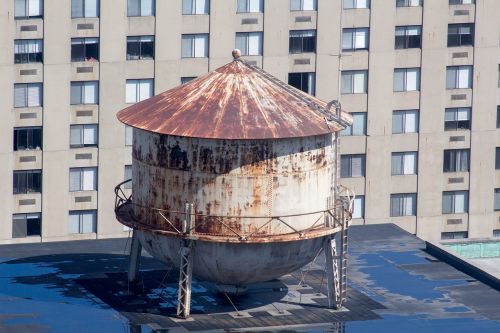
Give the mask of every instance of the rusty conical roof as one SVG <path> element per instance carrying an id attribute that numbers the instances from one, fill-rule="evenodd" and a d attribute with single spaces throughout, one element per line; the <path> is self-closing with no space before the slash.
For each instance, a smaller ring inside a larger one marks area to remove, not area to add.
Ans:
<path id="1" fill-rule="evenodd" d="M 117 116 L 120 121 L 133 127 L 157 133 L 179 136 L 219 139 L 271 139 L 319 135 L 339 131 L 352 122 L 350 115 L 342 111 L 342 120 L 336 116 L 334 107 L 329 110 L 326 103 L 280 81 L 256 66 L 252 66 L 240 59 L 236 59 L 230 63 L 189 82 L 131 106 L 119 112 Z"/>

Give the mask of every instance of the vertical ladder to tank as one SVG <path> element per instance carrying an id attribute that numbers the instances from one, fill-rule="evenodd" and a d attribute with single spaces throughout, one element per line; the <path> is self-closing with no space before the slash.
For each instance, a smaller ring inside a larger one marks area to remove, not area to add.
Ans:
<path id="1" fill-rule="evenodd" d="M 339 269 L 340 277 L 340 295 L 339 299 L 340 303 L 340 308 L 344 304 L 347 298 L 347 278 L 348 256 L 348 227 L 349 221 L 346 213 L 346 209 L 343 204 L 341 210 L 341 224 L 342 222 L 340 237 L 340 265 Z"/>
<path id="2" fill-rule="evenodd" d="M 181 242 L 180 254 L 179 281 L 178 296 L 177 317 L 187 319 L 190 314 L 191 292 L 192 273 L 193 265 L 193 242 L 189 239 L 182 239 Z M 191 234 L 195 222 L 193 216 L 193 205 L 189 203 L 186 203 L 185 208 L 185 217 L 183 221 L 182 230 L 184 234 Z"/>

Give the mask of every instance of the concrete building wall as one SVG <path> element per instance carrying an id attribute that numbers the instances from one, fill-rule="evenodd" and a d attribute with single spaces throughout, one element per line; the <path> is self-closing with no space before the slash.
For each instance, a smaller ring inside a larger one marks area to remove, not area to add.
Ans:
<path id="1" fill-rule="evenodd" d="M 199 76 L 230 61 L 236 32 L 263 32 L 263 54 L 245 58 L 286 82 L 289 73 L 316 72 L 316 96 L 327 101 L 339 98 L 347 111 L 367 114 L 366 135 L 342 136 L 341 154 L 366 154 L 366 171 L 364 177 L 342 179 L 342 183 L 364 197 L 364 217 L 353 220 L 355 224 L 394 223 L 424 239 L 439 239 L 443 232 L 468 232 L 468 237 L 490 237 L 493 230 L 500 230 L 499 213 L 494 210 L 494 189 L 500 187 L 500 177 L 495 169 L 495 148 L 500 145 L 500 139 L 496 125 L 496 109 L 500 102 L 498 83 L 500 21 L 495 14 L 500 12 L 500 3 L 495 0 L 477 0 L 475 5 L 449 5 L 448 0 L 425 1 L 423 7 L 396 7 L 394 0 L 372 1 L 369 9 L 342 9 L 342 0 L 317 0 L 317 11 L 290 11 L 290 0 L 265 0 L 263 13 L 236 13 L 236 0 L 211 1 L 209 15 L 182 15 L 182 0 L 156 1 L 155 16 L 128 17 L 126 0 L 101 0 L 99 18 L 71 18 L 71 0 L 44 0 L 44 18 L 19 19 L 14 17 L 14 0 L 4 0 L 0 9 L 0 87 L 0 107 L 2 114 L 0 125 L 0 201 L 0 243 L 126 236 L 128 232 L 114 219 L 114 186 L 124 180 L 124 166 L 131 164 L 131 146 L 125 146 L 125 126 L 116 120 L 116 112 L 128 105 L 125 101 L 126 79 L 154 79 L 154 93 L 158 94 L 181 83 L 181 78 Z M 13 64 L 14 39 L 44 39 L 44 63 Z M 43 82 L 43 107 L 13 108 L 14 83 Z M 13 128 L 43 125 L 43 150 L 13 151 Z M 41 237 L 12 238 L 12 215 L 20 213 L 42 213 Z M 155 60 L 131 60 L 126 59 L 126 36 L 155 35 Z M 13 170 L 43 169 L 42 193 L 13 194 Z M 70 105 L 70 85 L 71 81 L 99 81 L 99 103 L 95 105 Z M 99 62 L 71 62 L 71 38 L 99 37 Z M 69 192 L 69 169 L 78 167 L 97 167 L 98 185 L 96 191 Z M 70 148 L 70 124 L 99 124 L 99 147 Z M 359 94 L 339 94 L 340 70 L 368 70 L 368 92 Z M 209 34 L 209 58 L 181 58 L 181 39 L 183 34 Z M 449 23 L 475 23 L 475 46 L 446 47 Z M 395 26 L 422 25 L 422 48 L 394 50 Z M 470 172 L 443 173 L 443 150 L 471 148 Z M 452 107 L 472 107 L 472 126 L 470 130 L 444 131 L 444 109 Z M 289 34 L 291 30 L 317 30 L 317 47 L 314 53 L 289 54 Z M 473 65 L 473 85 L 471 89 L 446 90 L 446 66 Z M 70 234 L 68 228 L 69 211 L 97 210 L 97 226 L 95 232 Z M 369 28 L 369 49 L 351 52 L 341 51 L 342 28 Z M 392 111 L 418 109 L 419 133 L 392 134 Z M 420 91 L 393 92 L 394 68 L 420 68 Z M 468 213 L 442 215 L 442 191 L 469 190 Z M 391 175 L 391 153 L 418 151 L 418 173 L 413 175 Z M 396 193 L 416 193 L 417 209 L 413 216 L 390 217 L 390 196 Z"/>

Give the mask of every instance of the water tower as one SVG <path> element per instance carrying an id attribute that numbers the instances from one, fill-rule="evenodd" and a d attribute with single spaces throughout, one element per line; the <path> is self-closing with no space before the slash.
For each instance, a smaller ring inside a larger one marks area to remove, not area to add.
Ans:
<path id="1" fill-rule="evenodd" d="M 241 293 L 248 284 L 271 280 L 296 270 L 310 262 L 325 249 L 330 307 L 340 307 L 345 299 L 346 273 L 347 226 L 351 216 L 353 197 L 338 184 L 338 132 L 353 121 L 335 102 L 326 103 L 286 84 L 257 67 L 243 61 L 235 50 L 234 61 L 190 82 L 133 105 L 119 112 L 118 119 L 133 128 L 132 197 L 126 197 L 121 189 L 123 183 L 117 186 L 116 215 L 120 222 L 133 229 L 129 274 L 130 282 L 136 278 L 140 253 L 142 247 L 154 257 L 180 270 L 177 316 L 189 317 L 192 276 L 215 284 L 224 292 Z M 339 231 L 341 247 L 337 256 L 334 237 Z"/>

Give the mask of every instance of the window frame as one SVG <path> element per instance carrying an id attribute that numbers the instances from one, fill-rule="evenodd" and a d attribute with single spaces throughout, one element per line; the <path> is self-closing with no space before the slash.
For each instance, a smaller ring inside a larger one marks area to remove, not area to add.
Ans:
<path id="1" fill-rule="evenodd" d="M 422 7 L 423 5 L 423 0 L 400 0 L 396 0 L 396 8 L 415 7 Z M 412 4 L 413 1 L 415 1 L 418 3 L 416 4 Z"/>
<path id="2" fill-rule="evenodd" d="M 99 99 L 100 95 L 99 90 L 99 81 L 70 81 L 70 105 L 99 105 Z M 92 99 L 92 102 L 88 102 L 86 97 L 87 87 L 91 87 L 94 86 L 95 95 Z M 73 103 L 76 98 L 72 93 L 77 89 L 79 89 L 80 96 L 79 97 L 79 103 Z"/>
<path id="3" fill-rule="evenodd" d="M 23 238 L 41 236 L 42 216 L 41 212 L 35 212 L 31 213 L 20 213 L 12 214 L 12 238 Z M 18 235 L 15 230 L 19 231 L 19 227 L 16 229 L 16 221 L 23 221 L 24 225 L 21 229 L 23 231 L 23 235 Z M 37 225 L 33 225 L 33 221 L 30 222 L 29 220 L 35 220 Z"/>
<path id="4" fill-rule="evenodd" d="M 263 38 L 264 34 L 260 31 L 253 31 L 251 32 L 235 32 L 235 48 L 240 50 L 242 56 L 263 56 Z M 259 45 L 258 44 L 258 49 L 257 53 L 254 52 L 250 53 L 250 46 L 252 37 L 257 37 Z M 239 47 L 239 44 L 243 42 L 245 44 L 245 48 Z"/>
<path id="5" fill-rule="evenodd" d="M 210 54 L 210 41 L 209 34 L 203 33 L 198 34 L 181 34 L 181 59 L 204 58 L 209 58 Z M 197 55 L 196 40 L 201 38 L 205 39 L 205 44 L 206 48 L 203 52 L 203 55 Z M 190 40 L 190 56 L 185 56 L 184 47 L 184 40 Z"/>
<path id="6" fill-rule="evenodd" d="M 420 90 L 421 72 L 420 68 L 416 67 L 413 67 L 409 68 L 395 68 L 394 70 L 393 85 L 393 92 L 412 92 L 416 91 L 419 92 Z M 416 75 L 416 80 L 414 85 L 416 89 L 410 89 L 408 88 L 409 84 L 409 78 L 408 74 L 410 71 L 414 71 Z M 403 84 L 402 91 L 398 88 L 396 88 L 397 78 L 397 74 L 400 74 L 398 73 L 403 73 L 403 81 L 402 79 Z"/>
<path id="7" fill-rule="evenodd" d="M 415 49 L 413 48 L 420 49 L 422 46 L 422 25 L 409 25 L 405 26 L 395 26 L 395 50 L 408 49 Z M 412 36 L 418 36 L 418 46 L 412 46 Z M 408 33 L 413 29 L 417 29 L 418 33 L 417 35 L 412 35 Z M 403 32 L 403 35 L 398 35 L 398 30 Z M 398 43 L 398 38 L 404 41 Z M 404 46 L 400 47 L 401 43 Z"/>
<path id="8" fill-rule="evenodd" d="M 69 170 L 69 192 L 98 191 L 98 167 L 70 167 Z M 90 187 L 86 186 L 84 178 L 85 172 L 89 172 L 87 171 L 92 171 L 93 175 L 92 183 Z M 79 173 L 79 183 L 77 187 L 73 187 L 72 177 L 72 173 Z"/>
<path id="9" fill-rule="evenodd" d="M 397 176 L 418 175 L 418 151 L 406 151 L 402 152 L 391 152 L 391 176 Z M 412 166 L 407 168 L 407 156 L 413 156 L 413 160 L 414 162 Z M 393 167 L 399 161 L 395 161 L 395 159 L 400 159 L 397 169 Z M 413 171 L 407 171 L 410 167 Z M 402 171 L 398 172 L 397 170 L 398 169 Z"/>
<path id="10" fill-rule="evenodd" d="M 390 217 L 392 218 L 412 216 L 417 216 L 417 193 L 390 193 Z M 408 204 L 406 201 L 411 198 L 411 211 L 407 212 Z M 396 203 L 399 207 L 394 207 Z"/>
<path id="11" fill-rule="evenodd" d="M 125 165 L 124 168 L 124 181 L 126 181 L 130 179 L 132 179 L 132 165 Z M 123 184 L 124 189 L 132 189 L 132 181 Z M 131 176 L 129 177 L 128 178 L 128 173 Z"/>
<path id="12" fill-rule="evenodd" d="M 289 30 L 289 54 L 297 54 L 312 53 L 316 53 L 317 47 L 317 30 L 313 29 L 308 29 L 304 30 Z M 305 34 L 312 34 L 312 36 L 308 36 Z"/>
<path id="13" fill-rule="evenodd" d="M 126 99 L 125 103 L 130 104 L 137 103 L 150 98 L 154 96 L 154 79 L 152 78 L 150 79 L 127 79 L 126 82 Z M 150 96 L 143 98 L 141 96 L 141 85 L 145 83 L 150 83 Z M 134 101 L 131 101 L 131 100 L 127 94 L 128 86 L 130 84 L 135 84 L 135 97 Z"/>
<path id="14" fill-rule="evenodd" d="M 471 123 L 472 111 L 470 107 L 458 107 L 454 108 L 445 108 L 444 127 L 444 131 L 452 131 L 471 130 Z M 458 119 L 459 115 L 464 113 L 467 114 L 468 120 Z M 447 114 L 453 113 L 454 117 L 454 120 L 446 120 Z M 450 124 L 454 124 L 454 126 L 450 126 Z M 462 126 L 466 124 L 467 127 Z"/>
<path id="15" fill-rule="evenodd" d="M 470 149 L 445 149 L 443 152 L 443 173 L 466 172 L 470 172 Z"/>
<path id="16" fill-rule="evenodd" d="M 369 27 L 358 27 L 354 28 L 343 28 L 342 31 L 342 51 L 348 52 L 352 52 L 369 50 L 370 38 L 370 36 Z M 357 47 L 357 42 L 358 32 L 364 32 L 367 34 L 364 36 L 365 40 L 365 45 L 362 47 Z M 344 47 L 345 43 L 344 39 L 346 34 L 350 34 L 350 47 L 346 48 Z"/>
<path id="17" fill-rule="evenodd" d="M 99 37 L 84 37 L 82 38 L 71 38 L 71 62 L 99 62 L 100 54 L 100 41 Z M 93 44 L 97 45 L 95 49 L 96 50 L 95 57 L 91 55 L 90 45 L 94 45 Z M 75 55 L 79 50 L 75 47 L 80 46 L 81 50 L 81 55 Z"/>
<path id="18" fill-rule="evenodd" d="M 39 2 L 38 6 L 39 10 L 39 14 L 37 15 L 29 15 L 30 9 L 30 1 L 32 0 L 15 0 L 14 3 L 14 19 L 20 20 L 35 19 L 43 19 L 44 13 L 44 1 L 42 0 L 34 0 Z M 20 15 L 16 14 L 16 7 L 17 9 L 16 2 L 20 1 L 24 2 L 24 11 L 26 15 Z"/>
<path id="19" fill-rule="evenodd" d="M 367 94 L 368 92 L 368 75 L 369 75 L 367 70 L 346 70 L 341 72 L 341 94 Z M 356 88 L 356 82 L 355 77 L 358 75 L 362 75 L 364 78 L 362 91 L 358 91 Z M 349 81 L 350 87 L 349 91 L 344 90 L 344 85 L 343 83 L 344 77 L 350 77 Z"/>
<path id="20" fill-rule="evenodd" d="M 350 113 L 353 118 L 353 124 L 346 126 L 340 133 L 341 136 L 362 136 L 366 135 L 367 127 L 367 112 L 354 112 Z M 357 116 L 361 116 L 365 119 L 363 119 L 362 128 L 362 134 L 357 134 L 359 133 L 357 130 L 355 135 L 356 119 Z"/>
<path id="21" fill-rule="evenodd" d="M 43 149 L 43 126 L 31 126 L 27 127 L 13 127 L 13 151 L 41 150 Z M 25 135 L 22 133 L 22 131 L 26 131 L 25 136 L 26 136 L 26 148 L 19 148 L 20 135 L 23 136 Z M 35 146 L 34 144 L 39 140 L 40 146 Z M 39 131 L 39 133 L 32 133 L 35 131 Z M 31 140 L 31 145 L 30 143 Z"/>
<path id="22" fill-rule="evenodd" d="M 156 0 L 127 0 L 127 17 L 148 17 L 155 16 L 156 12 Z M 151 1 L 151 14 L 145 15 L 147 14 L 143 14 L 143 9 L 142 2 L 144 1 Z M 138 14 L 136 15 L 130 13 L 131 2 L 133 2 L 136 1 L 137 3 Z"/>
<path id="23" fill-rule="evenodd" d="M 198 12 L 197 9 L 197 4 L 198 4 L 197 0 L 182 0 L 182 15 L 209 15 L 210 13 L 211 1 L 209 0 L 202 0 L 205 1 L 205 5 L 203 8 L 203 12 Z M 186 2 L 191 2 L 191 12 L 188 12 L 186 7 L 185 6 Z"/>
<path id="24" fill-rule="evenodd" d="M 139 36 L 127 36 L 126 61 L 146 60 L 155 60 L 155 35 L 141 35 Z M 150 56 L 144 56 L 143 53 L 146 54 L 146 52 L 143 52 L 143 44 L 148 44 L 146 43 L 151 43 L 150 49 L 152 51 Z M 137 43 L 138 53 L 138 57 L 134 58 L 132 55 L 132 48 L 131 44 Z M 150 39 L 149 41 L 145 39 Z"/>
<path id="25" fill-rule="evenodd" d="M 68 234 L 82 234 L 95 233 L 97 230 L 97 210 L 96 210 L 90 209 L 92 210 L 73 210 L 69 211 L 68 216 L 68 221 L 67 226 Z M 84 224 L 83 218 L 84 214 L 87 214 L 92 216 L 92 227 L 90 232 L 85 232 L 83 222 Z M 71 228 L 70 229 L 71 217 L 75 215 L 78 215 L 78 232 L 70 232 Z"/>
<path id="26" fill-rule="evenodd" d="M 457 214 L 464 214 L 468 213 L 469 207 L 469 191 L 465 190 L 460 190 L 456 191 L 443 191 L 442 194 L 442 215 Z M 460 195 L 464 195 L 463 211 L 457 211 L 457 197 Z M 451 198 L 449 210 L 447 209 L 449 208 L 444 206 L 446 205 L 445 198 L 446 196 L 450 196 Z"/>
<path id="27" fill-rule="evenodd" d="M 42 193 L 42 169 L 33 169 L 29 170 L 13 170 L 13 195 L 19 194 L 23 194 Z M 27 177 L 24 179 L 19 179 L 20 176 Z"/>
<path id="28" fill-rule="evenodd" d="M 459 66 L 446 66 L 446 90 L 461 89 L 473 89 L 473 65 L 461 65 Z M 467 83 L 465 87 L 462 84 L 464 70 L 467 70 Z M 451 75 L 454 75 L 453 85 L 449 84 L 452 78 L 448 77 Z"/>
<path id="29" fill-rule="evenodd" d="M 288 74 L 288 84 L 306 93 L 314 96 L 315 95 L 316 83 L 316 73 L 314 72 L 294 72 Z M 299 86 L 293 84 L 295 80 L 296 79 L 300 79 L 300 86 L 298 87 Z M 307 86 L 307 89 L 305 89 L 304 84 L 304 82 Z M 312 88 L 310 85 L 311 82 Z M 297 78 L 294 77 L 297 76 Z"/>
<path id="30" fill-rule="evenodd" d="M 264 11 L 264 0 L 236 0 L 236 12 L 237 14 L 248 13 L 263 13 Z M 253 11 L 249 9 L 253 6 L 251 6 L 251 2 L 258 2 L 258 6 L 259 10 L 257 11 Z M 245 3 L 244 7 L 247 8 L 243 11 L 239 9 L 243 6 L 240 5 L 241 1 Z"/>
<path id="31" fill-rule="evenodd" d="M 91 1 L 95 1 L 96 5 L 95 12 L 95 16 L 89 15 L 87 15 L 87 4 L 88 0 L 72 0 L 71 3 L 71 17 L 72 19 L 83 18 L 99 18 L 100 14 L 100 0 L 93 0 Z M 80 1 L 81 3 L 81 8 L 82 16 L 80 16 L 74 15 L 74 8 L 78 3 L 75 4 L 75 1 Z"/>
<path id="32" fill-rule="evenodd" d="M 342 0 L 342 8 L 343 10 L 350 9 L 370 9 L 371 5 L 371 0 Z M 366 6 L 364 7 L 358 7 L 358 2 L 366 2 Z M 346 4 L 348 1 L 352 1 L 353 5 L 352 7 L 347 7 Z"/>
<path id="33" fill-rule="evenodd" d="M 70 149 L 88 147 L 98 147 L 99 137 L 99 128 L 98 124 L 74 124 L 70 125 Z M 85 140 L 86 136 L 85 134 L 85 130 L 92 128 L 93 128 L 95 132 L 95 142 L 91 143 L 86 143 Z M 80 129 L 80 142 L 82 143 L 72 143 L 73 136 L 72 131 L 75 129 Z"/>
<path id="34" fill-rule="evenodd" d="M 344 154 L 340 156 L 341 163 L 340 174 L 341 172 L 340 178 L 361 178 L 366 177 L 366 154 Z M 353 175 L 353 169 L 354 171 L 353 162 L 354 158 L 360 158 L 360 168 L 359 172 L 356 172 L 356 175 Z M 344 166 L 346 162 L 348 167 L 347 171 L 343 166 Z"/>
<path id="35" fill-rule="evenodd" d="M 475 27 L 474 23 L 459 23 L 455 24 L 448 24 L 447 43 L 447 47 L 455 47 L 470 46 L 474 46 L 475 40 Z M 460 30 L 464 28 L 470 28 L 470 33 L 461 33 Z M 455 30 L 456 28 L 457 32 L 450 32 L 450 30 Z M 471 40 L 466 40 L 469 38 Z M 469 36 L 471 37 L 464 37 Z"/>
<path id="36" fill-rule="evenodd" d="M 418 133 L 419 131 L 419 110 L 417 109 L 410 109 L 408 110 L 394 110 L 392 116 L 392 134 L 401 134 Z M 415 114 L 415 123 L 414 121 L 415 127 L 414 125 L 415 129 L 414 131 L 407 131 L 408 124 L 407 117 L 410 114 Z M 401 127 L 402 131 L 400 132 L 396 132 L 395 130 L 397 129 L 395 120 L 396 121 L 395 117 L 400 116 L 401 114 L 401 122 L 402 120 Z"/>
<path id="37" fill-rule="evenodd" d="M 44 43 L 43 39 L 37 38 L 32 39 L 14 39 L 14 64 L 27 64 L 42 63 L 43 65 L 44 59 Z M 29 50 L 26 52 L 19 52 L 18 49 Z M 29 51 L 32 49 L 38 49 L 38 51 Z"/>
<path id="38" fill-rule="evenodd" d="M 294 0 L 290 0 L 290 12 L 307 11 L 317 11 L 317 0 Z M 305 7 L 306 1 L 312 1 L 312 8 L 314 9 L 305 9 Z M 294 3 L 298 2 L 299 3 L 299 7 L 295 7 L 294 4 Z M 294 9 L 297 8 L 299 9 Z"/>

